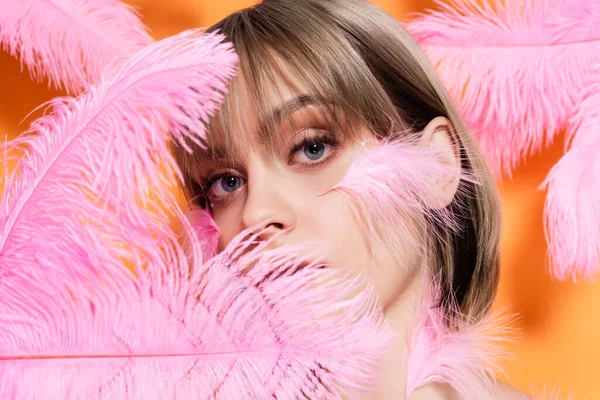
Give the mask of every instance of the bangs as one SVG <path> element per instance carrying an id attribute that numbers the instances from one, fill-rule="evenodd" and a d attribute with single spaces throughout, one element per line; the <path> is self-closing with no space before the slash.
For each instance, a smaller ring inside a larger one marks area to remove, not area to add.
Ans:
<path id="1" fill-rule="evenodd" d="M 204 161 L 217 159 L 234 166 L 253 145 L 251 131 L 253 127 L 247 126 L 248 117 L 245 113 L 252 112 L 258 122 L 254 137 L 272 154 L 279 147 L 280 127 L 284 121 L 295 129 L 291 114 L 300 107 L 313 106 L 345 139 L 354 139 L 364 126 L 379 137 L 385 137 L 400 125 L 402 130 L 406 129 L 393 103 L 363 58 L 339 27 L 335 27 L 319 13 L 306 14 L 306 10 L 293 4 L 280 2 L 266 14 L 264 9 L 250 8 L 231 15 L 206 31 L 222 33 L 232 43 L 239 58 L 237 75 L 229 82 L 222 104 L 208 122 L 206 149 L 191 145 L 193 154 L 178 149 L 178 162 L 184 173 L 193 176 L 198 174 Z M 295 94 L 294 99 L 284 95 L 290 90 Z M 289 19 L 290 12 L 299 18 Z"/>
<path id="2" fill-rule="evenodd" d="M 340 88 L 330 85 L 320 78 L 320 73 L 309 63 L 302 63 L 300 59 L 284 59 L 281 53 L 263 46 L 261 42 L 256 41 L 249 43 L 234 43 L 238 49 L 239 62 L 238 73 L 230 83 L 221 106 L 209 122 L 207 128 L 209 157 L 224 158 L 233 163 L 241 158 L 253 145 L 251 132 L 255 129 L 255 136 L 258 144 L 263 145 L 268 152 L 273 153 L 283 144 L 279 141 L 281 124 L 287 124 L 294 130 L 298 129 L 291 116 L 297 111 L 307 107 L 313 108 L 338 132 L 348 139 L 355 138 L 358 131 L 357 127 L 365 125 L 365 120 L 340 92 Z M 248 111 L 256 117 L 257 127 L 248 126 Z"/>

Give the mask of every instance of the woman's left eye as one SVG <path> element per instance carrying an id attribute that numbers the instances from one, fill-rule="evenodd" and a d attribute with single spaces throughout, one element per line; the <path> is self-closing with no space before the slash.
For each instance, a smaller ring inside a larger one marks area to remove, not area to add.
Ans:
<path id="1" fill-rule="evenodd" d="M 312 163 L 318 161 L 324 157 L 328 155 L 332 148 L 331 144 L 316 140 L 311 142 L 304 143 L 302 147 L 293 154 L 292 160 L 297 163 Z"/>

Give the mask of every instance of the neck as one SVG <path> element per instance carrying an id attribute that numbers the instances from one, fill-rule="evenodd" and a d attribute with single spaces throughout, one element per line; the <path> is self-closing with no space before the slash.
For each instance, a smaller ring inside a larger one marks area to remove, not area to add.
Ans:
<path id="1" fill-rule="evenodd" d="M 404 399 L 406 387 L 406 368 L 408 353 L 408 336 L 413 325 L 416 310 L 421 300 L 423 285 L 423 269 L 419 268 L 409 279 L 405 285 L 400 289 L 392 301 L 384 307 L 384 313 L 396 338 L 384 357 L 381 366 L 381 376 L 377 391 L 373 393 L 372 399 L 381 400 L 395 400 Z"/>
<path id="2" fill-rule="evenodd" d="M 378 383 L 378 388 L 368 399 L 373 400 L 407 400 L 406 392 L 407 363 L 409 354 L 408 343 L 409 335 L 414 326 L 415 319 L 422 310 L 421 305 L 425 281 L 424 268 L 419 268 L 409 279 L 407 283 L 398 292 L 393 301 L 384 307 L 384 314 L 389 323 L 389 325 L 396 337 L 383 359 L 381 365 L 381 377 Z M 447 383 L 437 382 L 430 382 L 420 387 L 412 393 L 410 400 L 456 400 L 462 397 Z"/>

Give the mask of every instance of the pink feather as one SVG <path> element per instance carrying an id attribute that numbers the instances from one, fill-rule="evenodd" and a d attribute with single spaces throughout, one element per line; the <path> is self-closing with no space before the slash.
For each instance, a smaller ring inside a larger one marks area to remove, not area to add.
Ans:
<path id="1" fill-rule="evenodd" d="M 49 78 L 50 84 L 56 87 L 64 87 L 69 93 L 77 93 L 98 79 L 103 69 L 115 59 L 128 57 L 152 42 L 151 38 L 133 8 L 117 0 L 0 0 L 0 44 L 14 56 L 19 54 L 22 62 L 27 65 L 34 79 L 41 80 L 45 75 Z"/>
<path id="2" fill-rule="evenodd" d="M 545 225 L 553 276 L 558 279 L 591 279 L 600 273 L 600 98 L 600 68 L 581 92 L 579 109 L 572 121 L 572 128 L 568 129 L 566 146 L 569 150 L 552 169 L 541 186 L 548 191 L 545 206 Z"/>
<path id="3" fill-rule="evenodd" d="M 373 291 L 356 291 L 358 282 L 339 275 L 335 269 L 322 269 L 318 262 L 308 263 L 294 256 L 303 248 L 297 245 L 266 250 L 267 241 L 248 251 L 251 240 L 241 240 L 246 230 L 223 253 L 202 265 L 193 266 L 185 280 L 176 272 L 180 266 L 149 265 L 147 273 L 117 285 L 112 281 L 87 282 L 85 286 L 71 278 L 58 277 L 35 287 L 24 281 L 14 296 L 2 295 L 0 324 L 3 334 L 0 340 L 0 398 L 116 398 L 131 399 L 202 398 L 228 399 L 241 398 L 335 398 L 372 387 L 377 375 L 376 366 L 389 340 L 384 330 L 382 315 L 374 306 Z M 359 294 L 351 298 L 346 296 L 352 290 Z"/>
<path id="4" fill-rule="evenodd" d="M 439 202 L 443 195 L 441 191 L 442 182 L 452 179 L 460 179 L 464 181 L 476 182 L 476 178 L 443 162 L 442 150 L 435 146 L 425 147 L 418 144 L 416 138 L 411 135 L 406 135 L 397 139 L 381 141 L 375 148 L 364 149 L 362 154 L 355 160 L 341 182 L 328 190 L 340 190 L 352 197 L 355 213 L 368 235 L 373 246 L 380 245 L 398 252 L 397 257 L 405 257 L 401 249 L 408 244 L 412 249 L 424 246 L 420 235 L 390 235 L 383 232 L 401 232 L 410 228 L 413 224 L 418 229 L 430 229 L 429 222 L 436 219 L 443 223 L 448 229 L 459 229 L 448 208 L 440 206 Z"/>
<path id="5" fill-rule="evenodd" d="M 422 236 L 402 235 L 382 235 L 380 227 L 386 227 L 386 232 L 410 229 L 410 223 L 414 221 L 420 229 L 430 229 L 428 223 L 435 217 L 449 229 L 460 229 L 454 216 L 447 207 L 440 207 L 439 201 L 443 183 L 453 178 L 477 184 L 477 177 L 445 163 L 441 148 L 420 146 L 416 138 L 409 135 L 390 140 L 384 140 L 372 148 L 365 150 L 352 165 L 342 181 L 329 190 L 341 190 L 351 196 L 357 213 L 362 216 L 371 241 L 381 241 L 386 248 L 402 249 L 403 244 L 412 239 L 408 247 L 422 246 Z M 433 382 L 447 383 L 457 391 L 461 399 L 469 400 L 492 399 L 497 395 L 497 387 L 492 374 L 497 370 L 496 361 L 504 356 L 498 343 L 514 335 L 510 329 L 504 327 L 508 321 L 508 314 L 495 313 L 487 316 L 481 321 L 460 320 L 450 315 L 461 315 L 458 311 L 453 314 L 438 305 L 438 297 L 441 291 L 435 280 L 427 275 L 422 303 L 416 309 L 416 321 L 410 332 L 407 368 L 407 380 L 406 399 L 410 399 L 416 389 Z M 465 190 L 464 186 L 459 185 L 459 190 Z M 419 256 L 428 255 L 424 250 Z"/>
<path id="6" fill-rule="evenodd" d="M 14 273 L 27 274 L 21 267 L 34 264 L 62 265 L 61 273 L 87 270 L 80 265 L 101 266 L 105 271 L 120 270 L 124 260 L 136 265 L 161 256 L 155 249 L 158 241 L 173 235 L 167 224 L 167 215 L 157 209 L 172 206 L 175 198 L 164 187 L 172 186 L 177 182 L 171 171 L 177 171 L 169 146 L 169 139 L 200 141 L 204 136 L 204 122 L 220 101 L 227 77 L 233 76 L 236 57 L 230 44 L 222 44 L 220 35 L 204 35 L 197 31 L 189 31 L 148 46 L 77 99 L 65 98 L 53 101 L 53 113 L 35 122 L 29 134 L 17 139 L 7 146 L 25 148 L 26 156 L 19 160 L 15 172 L 8 177 L 0 205 L 0 219 L 2 226 L 0 237 L 0 259 L 3 265 L 0 275 Z M 154 213 L 127 205 L 134 201 L 148 203 L 152 195 L 156 199 Z M 151 227 L 158 229 L 152 236 L 142 230 Z M 87 252 L 88 245 L 103 250 L 93 253 Z M 29 279 L 46 279 L 37 271 Z M 164 221 L 163 225 L 154 223 L 158 219 Z"/>
<path id="7" fill-rule="evenodd" d="M 185 213 L 190 222 L 190 224 L 196 234 L 197 240 L 201 241 L 202 250 L 202 254 L 211 259 L 217 253 L 220 231 L 209 212 L 201 209 L 196 209 Z M 185 240 L 186 234 L 185 229 L 183 237 Z"/>
<path id="8" fill-rule="evenodd" d="M 438 303 L 439 288 L 435 282 L 426 282 L 421 304 L 417 309 L 415 325 L 412 329 L 409 338 L 409 355 L 407 363 L 407 386 L 405 399 L 409 400 L 416 389 L 432 382 L 446 383 L 456 390 L 460 399 L 467 400 L 498 399 L 498 388 L 492 375 L 499 371 L 497 362 L 505 356 L 499 343 L 511 339 L 515 332 L 508 328 L 509 315 L 499 312 L 487 315 L 483 320 L 476 322 L 449 317 Z"/>
<path id="9" fill-rule="evenodd" d="M 439 10 L 421 16 L 408 24 L 408 29 L 425 49 L 438 70 L 442 79 L 459 106 L 469 125 L 477 136 L 493 170 L 499 175 L 504 171 L 509 174 L 526 156 L 540 150 L 552 141 L 557 132 L 564 128 L 578 103 L 579 96 L 595 66 L 600 60 L 600 2 L 584 0 L 532 0 L 523 2 L 519 0 L 489 0 L 482 3 L 476 0 L 455 0 L 447 5 L 436 0 Z"/>
<path id="10" fill-rule="evenodd" d="M 54 102 L 55 111 L 34 124 L 33 134 L 21 138 L 11 146 L 23 145 L 26 152 L 8 181 L 2 196 L 0 254 L 0 398 L 240 398 L 338 398 L 371 389 L 377 378 L 377 363 L 391 339 L 386 330 L 381 310 L 370 287 L 364 290 L 361 278 L 351 278 L 309 256 L 301 243 L 269 250 L 269 242 L 256 242 L 261 231 L 242 231 L 224 251 L 208 261 L 205 252 L 212 251 L 218 231 L 210 220 L 197 221 L 195 217 L 208 218 L 206 214 L 184 216 L 169 191 L 165 166 L 175 168 L 167 140 L 202 142 L 205 121 L 214 110 L 237 59 L 219 35 L 204 35 L 192 30 L 149 46 L 120 66 L 78 98 Z M 172 231 L 164 211 L 184 227 L 179 235 Z M 188 235 L 186 249 L 179 243 L 180 235 Z M 123 262 L 133 263 L 133 274 Z"/>

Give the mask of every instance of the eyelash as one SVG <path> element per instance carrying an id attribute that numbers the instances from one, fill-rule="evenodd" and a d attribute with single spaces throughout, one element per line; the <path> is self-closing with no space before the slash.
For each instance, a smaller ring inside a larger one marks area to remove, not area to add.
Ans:
<path id="1" fill-rule="evenodd" d="M 329 144 L 331 147 L 329 154 L 322 159 L 315 162 L 303 164 L 302 169 L 309 170 L 316 169 L 323 166 L 332 160 L 339 148 L 340 144 L 333 134 L 319 127 L 310 127 L 303 130 L 299 133 L 303 136 L 296 144 L 292 145 L 288 153 L 287 159 L 288 165 L 293 165 L 293 157 L 298 151 L 302 150 L 305 146 L 317 143 Z M 201 180 L 200 184 L 206 200 L 208 200 L 209 195 L 207 193 L 215 182 L 224 177 L 231 176 L 239 176 L 233 171 L 229 171 L 225 170 L 209 176 Z M 232 197 L 235 192 L 220 199 L 213 200 L 216 203 L 221 203 Z M 313 134 L 307 133 L 308 132 L 316 131 L 319 133 Z"/>
<path id="2" fill-rule="evenodd" d="M 303 164 L 305 168 L 316 168 L 328 162 L 335 154 L 339 146 L 339 142 L 330 132 L 317 128 L 309 128 L 302 131 L 303 138 L 290 148 L 288 156 L 288 164 L 291 165 L 293 156 L 297 152 L 301 150 L 306 146 L 316 143 L 321 143 L 331 145 L 331 150 L 326 157 L 315 162 Z M 311 135 L 304 132 L 308 131 L 313 131 L 313 130 L 317 131 L 317 134 Z"/>

